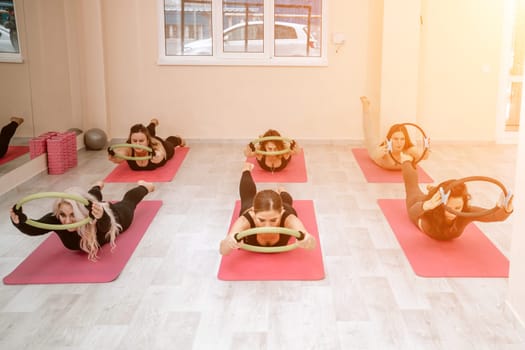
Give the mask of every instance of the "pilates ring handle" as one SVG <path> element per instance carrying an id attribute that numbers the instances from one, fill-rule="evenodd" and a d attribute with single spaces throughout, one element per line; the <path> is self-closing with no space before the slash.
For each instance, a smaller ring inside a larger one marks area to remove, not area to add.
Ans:
<path id="1" fill-rule="evenodd" d="M 290 145 L 295 141 L 292 141 L 291 139 L 279 136 L 265 136 L 267 137 L 262 137 L 254 140 L 249 143 L 252 144 L 259 144 L 265 141 L 282 141 L 288 143 L 288 147 L 282 150 L 274 151 L 266 151 L 255 148 L 255 153 L 263 155 L 281 155 L 289 153 L 292 149 Z"/>
<path id="2" fill-rule="evenodd" d="M 121 159 L 128 160 L 148 160 L 152 158 L 152 154 L 153 150 L 150 147 L 137 144 L 127 143 L 122 143 L 118 144 L 115 144 L 108 147 L 108 153 L 113 156 Z M 144 150 L 150 153 L 146 156 L 129 156 L 120 154 L 113 151 L 118 148 L 132 148 Z"/>
<path id="3" fill-rule="evenodd" d="M 253 252 L 264 253 L 276 253 L 290 251 L 298 247 L 298 240 L 302 240 L 305 236 L 303 232 L 287 228 L 279 227 L 257 227 L 249 229 L 237 233 L 233 236 L 236 241 L 241 243 L 241 249 Z M 268 232 L 283 234 L 295 237 L 296 241 L 291 244 L 283 246 L 256 246 L 244 243 L 242 239 L 248 236 L 259 234 L 270 233 Z"/>
<path id="4" fill-rule="evenodd" d="M 492 208 L 487 209 L 479 212 L 469 212 L 457 211 L 445 205 L 451 190 L 454 186 L 468 182 L 472 182 L 479 181 L 488 182 L 494 184 L 499 187 L 502 191 L 505 197 L 504 204 L 506 206 L 512 197 L 512 193 L 498 180 L 490 177 L 484 176 L 471 176 L 469 177 L 465 177 L 452 182 L 444 189 L 440 186 L 440 193 L 446 193 L 446 198 L 444 201 L 442 196 L 442 202 L 445 210 L 457 216 L 462 217 L 481 217 L 492 213 L 498 210 L 499 206 L 497 205 Z"/>
<path id="5" fill-rule="evenodd" d="M 422 159 L 424 159 L 428 151 L 430 146 L 429 139 L 422 128 L 418 125 L 414 123 L 407 123 L 409 122 L 405 123 L 397 124 L 400 126 L 412 126 L 418 129 L 421 133 L 423 137 L 424 141 L 424 149 L 419 158 L 418 159 L 414 159 L 412 163 L 414 166 L 419 163 Z M 386 139 L 386 142 L 388 153 L 392 159 L 395 163 L 401 165 L 401 162 L 400 162 L 393 156 L 392 151 L 392 140 L 390 139 Z"/>
<path id="6" fill-rule="evenodd" d="M 14 207 L 15 214 L 19 215 L 19 212 L 23 214 L 22 209 L 22 205 L 30 201 L 45 198 L 55 198 L 70 199 L 78 202 L 84 205 L 89 209 L 92 204 L 90 201 L 83 197 L 79 195 L 69 193 L 59 192 L 42 192 L 29 195 L 23 198 L 16 203 Z M 52 230 L 64 230 L 76 228 L 82 226 L 91 222 L 91 212 L 90 215 L 82 220 L 69 224 L 49 224 L 40 222 L 36 220 L 28 219 L 24 222 L 28 225 L 37 228 Z"/>

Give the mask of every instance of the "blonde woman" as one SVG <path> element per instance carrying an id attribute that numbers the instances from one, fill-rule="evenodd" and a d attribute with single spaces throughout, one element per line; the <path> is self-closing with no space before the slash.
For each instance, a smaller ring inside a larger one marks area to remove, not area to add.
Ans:
<path id="1" fill-rule="evenodd" d="M 68 199 L 57 199 L 54 203 L 52 212 L 45 215 L 37 221 L 49 224 L 71 224 L 90 216 L 94 219 L 90 223 L 74 228 L 54 231 L 58 236 L 65 247 L 71 250 L 81 250 L 87 253 L 90 260 L 94 261 L 98 260 L 98 252 L 101 246 L 109 243 L 113 249 L 116 245 L 115 241 L 116 237 L 128 229 L 132 222 L 136 206 L 146 195 L 155 189 L 154 184 L 143 181 L 139 181 L 137 186 L 127 192 L 121 201 L 112 203 L 102 201 L 102 190 L 104 186 L 103 182 L 99 181 L 87 192 L 77 188 L 70 188 L 64 192 L 79 195 L 90 201 L 90 205 L 86 206 L 76 201 Z M 31 236 L 47 234 L 51 230 L 38 228 L 26 224 L 27 216 L 22 212 L 22 208 L 17 210 L 15 205 L 10 211 L 12 223 L 22 232 Z"/>

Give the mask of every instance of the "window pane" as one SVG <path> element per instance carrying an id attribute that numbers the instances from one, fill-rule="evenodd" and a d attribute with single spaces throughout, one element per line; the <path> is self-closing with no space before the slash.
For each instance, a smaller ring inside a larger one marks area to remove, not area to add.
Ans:
<path id="1" fill-rule="evenodd" d="M 223 25 L 224 29 L 223 36 L 223 52 L 255 52 L 259 53 L 264 52 L 264 5 L 262 0 L 227 0 L 223 2 Z"/>
<path id="2" fill-rule="evenodd" d="M 0 1 L 0 53 L 19 53 L 19 47 L 18 40 L 17 27 L 13 2 L 12 0 L 10 1 Z"/>
<path id="3" fill-rule="evenodd" d="M 165 27 L 165 44 L 167 56 L 186 55 L 212 55 L 212 0 L 164 0 Z"/>
<path id="4" fill-rule="evenodd" d="M 322 0 L 275 0 L 274 11 L 274 18 L 275 24 L 274 33 L 274 46 L 275 56 L 286 57 L 294 56 L 309 57 L 320 57 L 321 53 L 321 23 L 322 15 L 321 11 Z"/>

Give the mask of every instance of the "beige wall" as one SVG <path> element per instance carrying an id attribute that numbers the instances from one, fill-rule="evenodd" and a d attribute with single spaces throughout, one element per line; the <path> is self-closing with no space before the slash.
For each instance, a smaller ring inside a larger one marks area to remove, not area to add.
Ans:
<path id="1" fill-rule="evenodd" d="M 497 134 L 496 130 L 498 117 L 498 94 L 500 80 L 502 40 L 505 1 L 495 0 L 442 0 L 438 1 L 424 0 L 423 12 L 422 41 L 418 120 L 429 132 L 431 138 L 442 140 L 457 140 L 494 141 Z"/>
<path id="2" fill-rule="evenodd" d="M 362 139 L 360 95 L 368 95 L 384 128 L 399 117 L 415 118 L 427 131 L 433 140 L 495 140 L 501 58 L 501 39 L 504 2 L 495 0 L 439 0 L 404 0 L 400 3 L 381 0 L 357 1 L 329 1 L 328 6 L 328 38 L 334 32 L 343 32 L 347 43 L 336 53 L 334 45 L 328 42 L 329 62 L 328 67 L 271 67 L 157 66 L 157 2 L 133 0 L 85 0 L 74 2 L 63 0 L 16 0 L 23 4 L 26 38 L 23 64 L 0 64 L 0 73 L 6 85 L 15 88 L 0 95 L 9 104 L 0 103 L 0 115 L 8 115 L 17 110 L 30 111 L 34 117 L 36 134 L 51 129 L 102 127 L 112 137 L 124 137 L 131 123 L 148 121 L 152 117 L 160 117 L 162 124 L 161 134 L 176 133 L 195 139 L 249 139 L 269 127 L 277 127 L 286 134 L 301 139 Z M 419 27 L 419 6 L 425 23 Z"/>

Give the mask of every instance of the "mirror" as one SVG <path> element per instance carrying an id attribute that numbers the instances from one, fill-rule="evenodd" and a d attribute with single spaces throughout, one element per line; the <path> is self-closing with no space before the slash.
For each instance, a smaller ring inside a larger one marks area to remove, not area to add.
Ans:
<path id="1" fill-rule="evenodd" d="M 14 135 L 9 144 L 11 146 L 28 146 L 29 140 L 34 136 L 34 123 L 33 119 L 30 74 L 28 63 L 22 61 L 22 50 L 24 42 L 20 42 L 19 37 L 24 35 L 17 28 L 22 28 L 23 18 L 19 15 L 22 8 L 21 4 L 24 0 L 1 0 L 0 5 L 0 75 L 8 88 L 0 89 L 0 100 L 9 102 L 0 104 L 0 129 L 9 124 L 11 117 L 22 117 L 25 121 L 18 126 Z M 0 159 L 0 182 L 2 176 L 30 161 L 29 152 L 12 159 L 10 158 L 16 154 L 9 152 Z"/>

